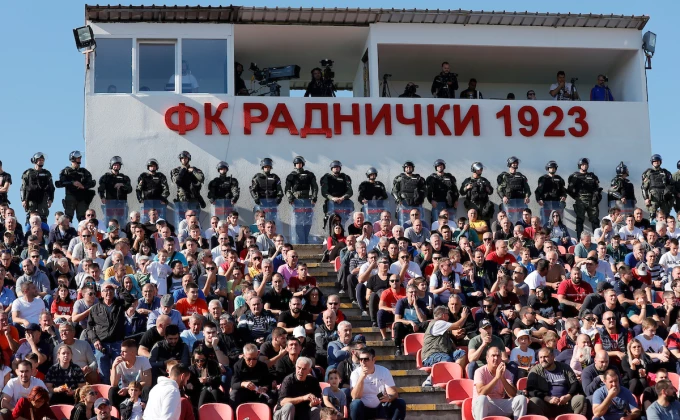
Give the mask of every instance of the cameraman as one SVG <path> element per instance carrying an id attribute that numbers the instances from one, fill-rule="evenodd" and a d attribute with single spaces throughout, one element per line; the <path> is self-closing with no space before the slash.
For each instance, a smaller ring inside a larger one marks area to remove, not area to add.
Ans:
<path id="1" fill-rule="evenodd" d="M 419 86 L 412 83 L 414 82 L 409 82 L 406 86 L 403 94 L 399 95 L 400 98 L 404 97 L 409 98 L 421 98 L 421 96 L 415 93 L 418 87 Z"/>
<path id="2" fill-rule="evenodd" d="M 431 92 L 434 97 L 441 98 L 456 98 L 455 92 L 458 88 L 457 74 L 453 73 L 450 73 L 450 66 L 448 62 L 442 62 L 442 71 L 435 77 L 431 88 Z"/>
<path id="3" fill-rule="evenodd" d="M 312 79 L 308 85 L 304 97 L 331 97 L 335 95 L 333 95 L 334 87 L 331 80 L 328 80 L 322 77 L 323 74 L 321 68 L 316 67 L 311 70 Z"/>
<path id="4" fill-rule="evenodd" d="M 469 80 L 468 88 L 460 93 L 460 98 L 463 99 L 483 99 L 482 94 L 482 93 L 476 90 L 477 82 L 478 81 L 474 78 L 473 78 Z"/>
<path id="5" fill-rule="evenodd" d="M 237 96 L 250 96 L 245 82 L 242 77 L 242 74 L 244 70 L 242 63 L 236 62 L 235 65 L 235 91 Z"/>
<path id="6" fill-rule="evenodd" d="M 597 84 L 591 89 L 590 98 L 591 101 L 614 101 L 614 99 L 609 88 L 606 84 L 608 81 L 607 77 L 601 74 L 597 78 Z"/>
<path id="7" fill-rule="evenodd" d="M 551 84 L 549 94 L 556 100 L 572 101 L 573 100 L 580 100 L 579 96 L 574 87 L 572 83 L 567 83 L 565 83 L 566 79 L 565 71 L 558 71 L 557 76 L 557 83 Z M 575 80 L 577 79 L 572 79 L 572 82 Z"/>

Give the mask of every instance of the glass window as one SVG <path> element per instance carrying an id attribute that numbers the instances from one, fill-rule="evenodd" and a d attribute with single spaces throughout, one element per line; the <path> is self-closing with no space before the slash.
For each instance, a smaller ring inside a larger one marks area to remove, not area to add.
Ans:
<path id="1" fill-rule="evenodd" d="M 175 43 L 145 43 L 141 42 L 139 45 L 139 63 L 138 67 L 139 75 L 139 91 L 175 91 Z"/>
<path id="2" fill-rule="evenodd" d="M 95 93 L 132 93 L 132 39 L 121 39 L 99 38 L 97 41 L 97 47 L 95 51 Z"/>
<path id="3" fill-rule="evenodd" d="M 182 39 L 182 93 L 227 93 L 227 79 L 228 75 L 227 56 L 227 40 Z"/>

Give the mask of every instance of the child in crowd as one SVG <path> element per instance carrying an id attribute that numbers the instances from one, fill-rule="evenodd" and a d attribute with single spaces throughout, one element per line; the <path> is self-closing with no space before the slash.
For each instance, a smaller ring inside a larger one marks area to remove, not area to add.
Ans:
<path id="1" fill-rule="evenodd" d="M 73 312 L 74 300 L 72 299 L 70 291 L 66 285 L 60 284 L 57 289 L 56 299 L 52 303 L 51 308 L 51 312 L 55 320 L 55 324 L 59 324 L 71 321 L 71 317 Z"/>
<path id="2" fill-rule="evenodd" d="M 167 286 L 167 277 L 171 275 L 172 271 L 170 267 L 167 263 L 168 255 L 168 251 L 162 248 L 157 252 L 158 261 L 153 261 L 147 266 L 147 270 L 150 275 L 151 282 L 157 286 L 158 296 L 161 297 L 168 293 Z"/>
<path id="3" fill-rule="evenodd" d="M 515 344 L 518 346 L 512 349 L 509 360 L 509 366 L 514 367 L 517 372 L 517 379 L 528 376 L 528 372 L 536 362 L 536 355 L 535 351 L 529 348 L 531 341 L 529 331 L 525 330 L 519 330 Z"/>
<path id="4" fill-rule="evenodd" d="M 142 385 L 137 381 L 133 381 L 128 384 L 127 390 L 129 398 L 124 400 L 120 405 L 120 410 L 121 420 L 141 420 L 145 406 L 140 397 L 142 393 Z"/>
<path id="5" fill-rule="evenodd" d="M 527 270 L 527 275 L 534 271 L 535 271 L 535 267 L 531 260 L 530 252 L 529 248 L 523 247 L 520 251 L 520 262 Z"/>
<path id="6" fill-rule="evenodd" d="M 324 406 L 334 408 L 339 412 L 343 411 L 346 404 L 346 395 L 339 387 L 340 381 L 341 379 L 337 369 L 331 369 L 328 373 L 328 382 L 330 386 L 323 389 L 322 393 Z"/>

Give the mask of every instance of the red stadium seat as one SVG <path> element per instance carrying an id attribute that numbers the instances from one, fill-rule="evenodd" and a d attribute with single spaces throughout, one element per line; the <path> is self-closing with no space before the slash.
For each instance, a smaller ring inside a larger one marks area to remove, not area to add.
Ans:
<path id="1" fill-rule="evenodd" d="M 234 414 L 232 409 L 229 405 L 220 403 L 207 403 L 199 407 L 199 420 L 215 419 L 217 418 L 227 420 L 234 420 Z"/>
<path id="2" fill-rule="evenodd" d="M 404 354 L 407 355 L 414 354 L 423 347 L 424 333 L 411 333 L 406 336 L 404 340 Z"/>
<path id="3" fill-rule="evenodd" d="M 416 365 L 417 369 L 428 372 L 428 373 L 432 371 L 432 367 L 427 367 L 423 366 L 422 359 L 422 349 L 419 349 L 416 354 Z"/>
<path id="4" fill-rule="evenodd" d="M 335 272 L 338 272 L 340 270 L 341 266 L 341 261 L 339 256 L 335 258 L 334 262 L 334 266 Z"/>
<path id="5" fill-rule="evenodd" d="M 487 416 L 482 419 L 483 420 L 509 420 L 509 418 L 505 416 Z"/>
<path id="6" fill-rule="evenodd" d="M 453 362 L 440 362 L 433 365 L 432 372 L 432 382 L 434 387 L 445 388 L 448 382 L 453 379 L 463 379 L 463 370 L 461 366 L 457 363 Z"/>
<path id="7" fill-rule="evenodd" d="M 57 419 L 57 420 L 70 419 L 71 413 L 73 409 L 73 405 L 67 405 L 59 404 L 57 405 L 53 405 L 50 407 L 52 411 Z"/>
<path id="8" fill-rule="evenodd" d="M 517 382 L 516 386 L 518 391 L 526 390 L 527 384 L 527 379 L 525 376 L 524 378 L 520 378 Z"/>
<path id="9" fill-rule="evenodd" d="M 568 253 L 566 248 L 564 246 L 560 245 L 557 246 L 560 255 L 566 255 Z"/>
<path id="10" fill-rule="evenodd" d="M 473 380 L 469 379 L 453 379 L 447 383 L 446 388 L 446 399 L 449 404 L 454 404 L 458 406 L 462 406 L 465 399 L 472 397 L 473 393 L 473 388 L 474 384 Z"/>
<path id="11" fill-rule="evenodd" d="M 461 416 L 462 420 L 474 420 L 472 413 L 472 398 L 466 398 L 463 403 L 461 411 Z"/>
<path id="12" fill-rule="evenodd" d="M 568 248 L 568 253 L 571 254 L 573 254 L 575 249 L 575 247 L 576 246 L 572 245 Z"/>
<path id="13" fill-rule="evenodd" d="M 110 385 L 102 384 L 97 384 L 95 385 L 91 385 L 92 389 L 97 393 L 99 397 L 108 398 L 109 393 L 109 389 L 112 387 Z"/>
<path id="14" fill-rule="evenodd" d="M 517 420 L 549 420 L 549 418 L 544 416 L 538 415 L 526 415 L 521 417 Z"/>
<path id="15" fill-rule="evenodd" d="M 112 406 L 111 409 L 111 414 L 110 412 L 111 417 L 120 418 L 119 410 L 115 407 Z"/>
<path id="16" fill-rule="evenodd" d="M 562 415 L 558 416 L 554 419 L 556 420 L 588 420 L 585 416 L 578 414 L 564 414 Z"/>
<path id="17" fill-rule="evenodd" d="M 680 375 L 679 375 L 676 373 L 672 372 L 668 372 L 668 378 L 674 386 L 676 389 L 680 388 Z"/>
<path id="18" fill-rule="evenodd" d="M 236 420 L 245 420 L 247 417 L 251 420 L 271 420 L 272 418 L 271 410 L 266 404 L 260 403 L 246 403 L 239 405 L 236 411 Z"/>
<path id="19" fill-rule="evenodd" d="M 475 315 L 482 309 L 482 308 L 478 306 L 476 307 L 471 308 L 471 314 L 474 320 Z"/>
<path id="20" fill-rule="evenodd" d="M 326 388 L 330 386 L 330 384 L 326 382 L 320 382 L 319 384 L 322 391 Z"/>

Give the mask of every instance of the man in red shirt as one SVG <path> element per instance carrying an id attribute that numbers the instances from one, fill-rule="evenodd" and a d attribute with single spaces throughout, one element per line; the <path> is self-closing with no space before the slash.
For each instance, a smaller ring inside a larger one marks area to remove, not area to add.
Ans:
<path id="1" fill-rule="evenodd" d="M 377 321 L 383 340 L 388 340 L 386 329 L 388 323 L 392 323 L 394 320 L 394 313 L 397 302 L 401 299 L 406 297 L 406 293 L 398 275 L 392 274 L 389 278 L 389 288 L 384 290 L 380 296 L 379 309 L 377 315 Z"/>
<path id="2" fill-rule="evenodd" d="M 205 316 L 208 314 L 208 307 L 206 301 L 198 297 L 198 285 L 195 283 L 188 283 L 186 292 L 188 296 L 179 300 L 176 304 L 176 309 L 182 315 L 182 319 L 188 328 L 188 323 L 192 315 L 195 313 Z"/>
<path id="3" fill-rule="evenodd" d="M 500 265 L 506 265 L 506 262 L 513 266 L 517 264 L 516 258 L 512 254 L 508 253 L 508 246 L 505 240 L 497 240 L 495 243 L 495 250 L 487 254 L 486 259 L 488 261 L 492 261 Z M 509 269 L 511 267 L 506 267 Z"/>
<path id="4" fill-rule="evenodd" d="M 4 366 L 11 366 L 12 355 L 19 349 L 19 335 L 17 329 L 9 324 L 8 316 L 6 312 L 0 310 L 0 331 L 3 331 L 0 335 L 0 349 L 2 353 L 2 358 Z"/>
<path id="5" fill-rule="evenodd" d="M 571 277 L 560 282 L 557 292 L 557 298 L 564 309 L 563 316 L 568 317 L 573 317 L 578 315 L 582 304 L 588 294 L 593 293 L 592 286 L 582 280 L 582 274 L 580 268 L 575 265 L 571 270 Z"/>

